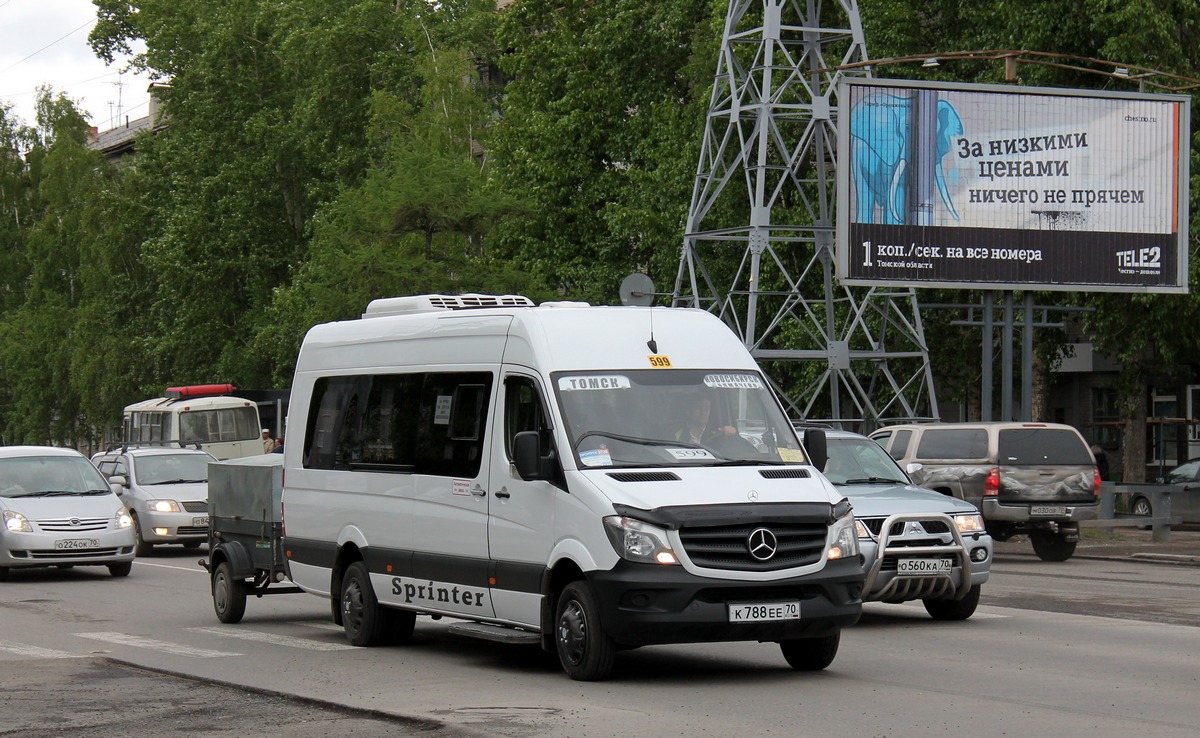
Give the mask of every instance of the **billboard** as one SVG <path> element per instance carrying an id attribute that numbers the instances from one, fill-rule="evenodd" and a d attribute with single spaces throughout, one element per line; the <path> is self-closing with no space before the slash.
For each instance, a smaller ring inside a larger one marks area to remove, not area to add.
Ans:
<path id="1" fill-rule="evenodd" d="M 976 288 L 1181 293 L 1187 292 L 1189 96 L 885 80 L 844 79 L 839 94 L 837 276 L 845 284 Z"/>

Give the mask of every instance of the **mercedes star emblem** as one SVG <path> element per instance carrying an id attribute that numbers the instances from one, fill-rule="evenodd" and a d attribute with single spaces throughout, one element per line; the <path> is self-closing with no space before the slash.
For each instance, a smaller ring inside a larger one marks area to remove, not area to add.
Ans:
<path id="1" fill-rule="evenodd" d="M 747 546 L 752 557 L 760 561 L 767 561 L 774 556 L 778 548 L 778 542 L 776 536 L 771 530 L 764 528 L 758 528 L 751 532 L 747 539 Z"/>

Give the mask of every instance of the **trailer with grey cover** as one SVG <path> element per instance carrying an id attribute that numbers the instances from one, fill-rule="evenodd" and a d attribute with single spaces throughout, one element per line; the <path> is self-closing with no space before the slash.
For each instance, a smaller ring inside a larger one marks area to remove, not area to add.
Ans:
<path id="1" fill-rule="evenodd" d="M 218 619 L 224 623 L 238 623 L 244 615 L 248 597 L 301 592 L 288 578 L 282 543 L 282 454 L 267 454 L 209 463 L 209 504 L 208 559 L 199 562 L 209 572 L 214 609 Z"/>

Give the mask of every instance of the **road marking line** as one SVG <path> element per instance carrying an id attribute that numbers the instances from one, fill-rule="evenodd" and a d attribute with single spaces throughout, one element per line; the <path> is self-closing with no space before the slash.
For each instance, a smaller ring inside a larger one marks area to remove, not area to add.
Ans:
<path id="1" fill-rule="evenodd" d="M 0 651 L 8 652 L 21 656 L 33 658 L 51 659 L 56 658 L 74 658 L 80 656 L 77 654 L 25 644 L 0 643 Z"/>
<path id="2" fill-rule="evenodd" d="M 95 632 L 93 633 L 76 633 L 77 636 L 110 643 L 165 652 L 176 655 L 203 658 L 209 658 L 231 656 L 240 656 L 244 654 L 192 647 L 174 643 L 145 638 L 117 632 Z"/>
<path id="3" fill-rule="evenodd" d="M 290 621 L 289 624 L 326 631 L 335 632 L 344 632 L 344 627 L 330 622 L 316 622 L 294 621 Z"/>
<path id="4" fill-rule="evenodd" d="M 194 632 L 230 637 L 288 647 L 300 648 L 309 650 L 320 651 L 353 650 L 357 647 L 344 643 L 326 643 L 277 634 L 241 629 L 232 629 L 216 627 L 196 627 L 187 629 Z"/>
<path id="5" fill-rule="evenodd" d="M 147 562 L 140 560 L 135 560 L 135 563 L 140 566 L 147 566 L 159 568 L 173 569 L 178 570 L 199 573 L 207 575 L 207 572 L 198 567 L 185 567 Z"/>

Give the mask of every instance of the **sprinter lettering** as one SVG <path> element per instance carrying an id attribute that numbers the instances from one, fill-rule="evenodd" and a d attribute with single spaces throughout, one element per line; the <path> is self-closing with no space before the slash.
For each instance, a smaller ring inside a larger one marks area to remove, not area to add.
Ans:
<path id="1" fill-rule="evenodd" d="M 483 607 L 486 594 L 484 590 L 474 591 L 466 588 L 429 581 L 419 584 L 407 581 L 400 577 L 392 577 L 392 594 L 403 597 L 403 604 L 411 604 L 415 601 L 419 604 L 451 604 Z"/>

